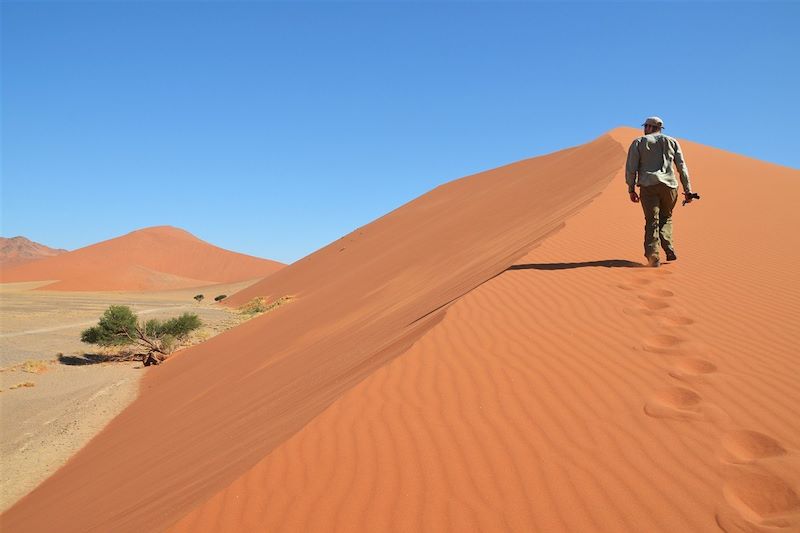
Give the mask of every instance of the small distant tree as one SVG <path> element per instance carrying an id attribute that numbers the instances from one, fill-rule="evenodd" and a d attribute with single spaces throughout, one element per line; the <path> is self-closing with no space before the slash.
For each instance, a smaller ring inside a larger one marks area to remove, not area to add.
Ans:
<path id="1" fill-rule="evenodd" d="M 164 320 L 156 319 L 140 321 L 137 316 L 127 305 L 112 305 L 102 315 L 97 325 L 82 331 L 81 342 L 107 347 L 133 345 L 144 352 L 134 354 L 142 357 L 144 366 L 158 364 L 174 350 L 175 346 L 186 338 L 190 332 L 200 327 L 202 323 L 196 314 L 186 313 L 180 316 Z"/>
<path id="2" fill-rule="evenodd" d="M 219 295 L 214 298 L 215 301 L 218 302 L 223 300 L 228 296 L 223 294 L 224 295 Z"/>
<path id="3" fill-rule="evenodd" d="M 204 299 L 204 295 L 202 294 L 198 294 L 194 296 L 194 299 L 198 302 L 202 301 Z"/>

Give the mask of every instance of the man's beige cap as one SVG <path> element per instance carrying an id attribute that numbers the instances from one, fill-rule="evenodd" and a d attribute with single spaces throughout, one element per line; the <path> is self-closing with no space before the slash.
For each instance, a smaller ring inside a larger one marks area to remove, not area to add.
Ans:
<path id="1" fill-rule="evenodd" d="M 643 126 L 648 125 L 659 127 L 663 127 L 663 123 L 662 119 L 656 116 L 653 116 L 646 118 L 645 122 L 641 125 Z"/>

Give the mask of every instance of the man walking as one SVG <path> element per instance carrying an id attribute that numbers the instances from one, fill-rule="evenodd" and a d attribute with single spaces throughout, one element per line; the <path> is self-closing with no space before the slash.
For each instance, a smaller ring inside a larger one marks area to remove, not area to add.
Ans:
<path id="1" fill-rule="evenodd" d="M 679 144 L 677 140 L 662 133 L 663 121 L 658 117 L 648 117 L 643 124 L 645 135 L 635 139 L 629 148 L 626 167 L 626 180 L 631 202 L 641 202 L 645 217 L 644 252 L 650 266 L 657 268 L 660 264 L 658 247 L 660 243 L 669 262 L 677 259 L 672 237 L 672 212 L 677 202 L 678 194 L 678 183 L 675 173 L 675 166 L 677 166 L 684 192 L 685 202 L 692 202 L 692 196 L 688 170 Z M 637 183 L 640 188 L 639 194 L 634 190 Z"/>

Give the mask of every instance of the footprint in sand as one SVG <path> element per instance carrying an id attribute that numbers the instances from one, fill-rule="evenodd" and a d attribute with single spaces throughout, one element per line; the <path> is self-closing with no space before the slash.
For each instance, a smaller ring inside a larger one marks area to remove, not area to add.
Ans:
<path id="1" fill-rule="evenodd" d="M 671 291 L 666 289 L 653 288 L 646 291 L 651 297 L 660 298 L 666 298 L 673 297 L 674 293 Z"/>
<path id="2" fill-rule="evenodd" d="M 781 478 L 768 473 L 749 471 L 741 471 L 727 481 L 723 488 L 723 493 L 725 500 L 731 509 L 721 511 L 717 516 L 718 526 L 728 533 L 745 532 L 797 532 L 800 527 L 800 497 L 792 486 Z"/>
<path id="3" fill-rule="evenodd" d="M 660 319 L 661 324 L 665 326 L 686 326 L 694 324 L 694 320 L 690 318 L 682 316 L 665 316 Z"/>
<path id="4" fill-rule="evenodd" d="M 713 363 L 704 359 L 693 357 L 686 357 L 680 359 L 674 363 L 672 370 L 668 372 L 671 377 L 684 381 L 703 381 L 707 375 L 717 371 L 717 366 Z"/>
<path id="5" fill-rule="evenodd" d="M 674 335 L 664 334 L 656 334 L 645 338 L 642 343 L 645 351 L 668 354 L 670 353 L 674 353 L 675 351 L 683 341 L 683 339 Z"/>
<path id="6" fill-rule="evenodd" d="M 641 295 L 643 296 L 639 296 L 639 299 L 642 300 L 644 307 L 649 310 L 661 310 L 670 307 L 670 304 L 666 302 L 659 298 L 655 298 L 648 296 Z"/>
<path id="7" fill-rule="evenodd" d="M 653 298 L 649 304 L 645 304 L 640 307 L 631 307 L 623 308 L 623 313 L 634 316 L 652 316 L 658 318 L 660 325 L 667 327 L 679 327 L 691 325 L 695 323 L 693 319 L 679 315 L 663 316 L 663 310 L 670 307 L 669 303 L 663 302 L 667 305 L 663 305 Z"/>
<path id="8" fill-rule="evenodd" d="M 645 275 L 637 277 L 635 283 L 639 284 L 644 285 L 648 284 L 654 281 L 651 276 L 659 277 L 672 275 L 673 273 L 668 270 L 664 269 L 656 269 L 648 268 Z"/>
<path id="9" fill-rule="evenodd" d="M 730 463 L 739 464 L 733 474 L 729 475 L 723 488 L 723 495 L 729 507 L 720 510 L 717 515 L 717 523 L 726 533 L 745 532 L 800 532 L 800 497 L 795 486 L 773 473 L 760 470 L 757 465 L 761 461 L 788 455 L 787 449 L 773 437 L 756 431 L 744 429 L 734 429 L 726 432 L 721 439 L 723 451 L 721 458 Z"/>
<path id="10" fill-rule="evenodd" d="M 645 403 L 644 412 L 649 416 L 656 418 L 663 418 L 700 420 L 710 422 L 721 427 L 729 423 L 730 418 L 724 410 L 712 404 L 706 403 L 698 393 L 688 388 L 676 386 L 661 390 Z"/>
<path id="11" fill-rule="evenodd" d="M 627 308 L 623 308 L 623 313 L 628 315 L 635 316 L 650 316 L 657 315 L 657 311 L 651 310 L 644 307 L 631 307 Z"/>
<path id="12" fill-rule="evenodd" d="M 655 394 L 645 405 L 644 410 L 646 414 L 652 417 L 659 418 L 698 419 L 702 417 L 701 405 L 702 397 L 697 393 L 690 389 L 682 387 L 670 387 Z"/>
<path id="13" fill-rule="evenodd" d="M 665 289 L 653 287 L 649 288 L 647 287 L 655 280 L 643 277 L 635 277 L 628 283 L 617 284 L 618 288 L 629 291 L 638 291 L 641 289 L 645 289 L 643 294 L 639 294 L 638 297 L 641 301 L 642 307 L 622 309 L 626 314 L 635 315 L 645 315 L 649 316 L 655 314 L 654 311 L 660 311 L 669 308 L 670 304 L 665 299 L 673 297 L 675 295 L 672 291 Z"/>
<path id="14" fill-rule="evenodd" d="M 732 462 L 748 463 L 756 460 L 761 459 L 785 455 L 787 451 L 778 441 L 771 437 L 762 433 L 755 431 L 743 429 L 735 429 L 727 432 L 722 438 L 722 446 L 725 451 L 726 459 Z"/>

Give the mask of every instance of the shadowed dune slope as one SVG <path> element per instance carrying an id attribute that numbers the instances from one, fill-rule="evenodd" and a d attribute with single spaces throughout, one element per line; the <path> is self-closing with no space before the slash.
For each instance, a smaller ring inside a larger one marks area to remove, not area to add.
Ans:
<path id="1" fill-rule="evenodd" d="M 59 280 L 41 288 L 49 290 L 80 291 L 102 291 L 106 290 L 133 291 L 163 290 L 233 282 L 265 277 L 284 267 L 281 263 L 233 252 L 211 245 L 180 229 L 167 226 L 159 226 L 140 230 L 57 256 L 7 269 L 0 274 L 0 282 Z"/>
<path id="2" fill-rule="evenodd" d="M 790 223 L 800 185 L 800 172 L 682 140 L 700 201 L 676 210 L 674 227 L 679 260 L 656 269 L 641 268 L 642 208 L 629 202 L 621 176 L 561 229 L 502 273 L 463 296 L 408 350 L 367 377 L 225 489 L 184 517 L 168 532 L 425 532 L 738 533 L 797 533 L 800 529 L 800 361 L 796 347 L 800 334 L 800 242 Z M 626 148 L 638 130 L 618 129 L 610 135 Z"/>
<path id="3" fill-rule="evenodd" d="M 448 304 L 498 274 L 564 224 L 565 220 L 599 194 L 620 171 L 625 151 L 611 136 L 605 135 L 588 144 L 484 172 L 443 185 L 286 268 L 230 299 L 234 306 L 256 295 L 293 297 L 290 303 L 182 353 L 144 378 L 140 397 L 69 463 L 1 517 L 3 528 L 16 533 L 44 531 L 56 523 L 60 532 L 142 532 L 162 530 L 245 473 L 347 391 L 406 349 L 443 317 Z"/>

